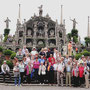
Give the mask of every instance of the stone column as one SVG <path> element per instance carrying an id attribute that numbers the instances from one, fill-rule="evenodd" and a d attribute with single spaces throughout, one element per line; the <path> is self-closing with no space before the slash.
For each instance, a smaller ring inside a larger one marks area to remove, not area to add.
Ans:
<path id="1" fill-rule="evenodd" d="M 45 40 L 46 46 L 47 48 L 48 46 L 48 31 L 47 24 L 49 23 L 45 22 L 45 34 L 46 42 Z"/>
<path id="2" fill-rule="evenodd" d="M 34 38 L 33 45 L 35 48 L 37 44 L 36 36 L 37 28 L 37 22 L 35 22 L 34 25 L 34 36 L 33 34 Z"/>

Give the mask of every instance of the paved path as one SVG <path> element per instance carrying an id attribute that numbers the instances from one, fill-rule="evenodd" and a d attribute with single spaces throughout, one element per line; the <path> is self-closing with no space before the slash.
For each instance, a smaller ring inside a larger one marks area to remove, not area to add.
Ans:
<path id="1" fill-rule="evenodd" d="M 10 86 L 0 85 L 0 90 L 90 90 L 90 88 L 88 89 L 77 87 L 79 88 L 69 87 L 64 87 L 50 86 L 18 86 L 20 87 L 16 86 Z"/>

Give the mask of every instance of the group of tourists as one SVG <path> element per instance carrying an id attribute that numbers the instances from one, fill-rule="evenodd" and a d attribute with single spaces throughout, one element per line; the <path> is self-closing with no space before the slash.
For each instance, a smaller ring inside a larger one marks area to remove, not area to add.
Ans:
<path id="1" fill-rule="evenodd" d="M 63 86 L 65 84 L 66 86 L 83 87 L 84 87 L 84 83 L 86 88 L 89 88 L 89 81 L 90 65 L 90 57 L 85 57 L 83 54 L 82 57 L 78 60 L 77 60 L 71 56 L 67 55 L 66 56 L 62 56 L 60 52 L 55 48 L 52 51 L 48 48 L 42 48 L 40 52 L 37 52 L 36 48 L 34 46 L 31 52 L 29 54 L 29 52 L 25 45 L 23 48 L 24 49 L 19 49 L 17 53 L 16 52 L 16 57 L 13 59 L 15 59 L 13 63 L 14 65 L 13 69 L 13 73 L 15 78 L 15 86 L 19 86 L 22 85 L 25 80 L 28 84 L 32 83 L 32 79 L 33 80 L 37 83 L 38 82 L 41 84 L 49 83 L 47 84 L 51 85 L 56 84 L 58 86 Z M 1 67 L 2 72 L 4 79 L 5 82 L 5 75 L 9 75 L 10 79 L 12 79 L 10 73 L 10 69 L 8 65 L 7 66 L 6 61 L 4 61 L 4 63 Z"/>

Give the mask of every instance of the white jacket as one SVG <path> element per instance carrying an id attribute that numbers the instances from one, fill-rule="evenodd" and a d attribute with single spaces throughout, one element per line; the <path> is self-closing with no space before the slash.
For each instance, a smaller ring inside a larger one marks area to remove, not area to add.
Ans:
<path id="1" fill-rule="evenodd" d="M 41 74 L 44 75 L 46 74 L 46 67 L 43 65 L 42 67 L 40 64 L 38 74 L 41 75 Z"/>

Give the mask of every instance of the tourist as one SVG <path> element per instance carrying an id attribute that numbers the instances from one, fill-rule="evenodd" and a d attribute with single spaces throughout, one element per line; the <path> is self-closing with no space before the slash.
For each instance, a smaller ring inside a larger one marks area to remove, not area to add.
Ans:
<path id="1" fill-rule="evenodd" d="M 31 82 L 31 73 L 32 71 L 31 62 L 28 62 L 27 66 L 25 68 L 26 72 L 27 82 L 29 85 Z"/>
<path id="2" fill-rule="evenodd" d="M 19 68 L 18 64 L 19 65 L 19 63 L 16 63 L 16 64 L 13 69 L 14 76 L 15 80 L 15 86 L 17 86 L 17 80 L 18 82 L 18 86 L 20 86 L 21 80 Z"/>
<path id="3" fill-rule="evenodd" d="M 71 86 L 71 77 L 72 67 L 72 63 L 71 65 L 69 60 L 66 65 L 66 86 L 68 86 L 68 82 L 69 82 L 69 86 Z"/>
<path id="4" fill-rule="evenodd" d="M 73 81 L 73 85 L 74 87 L 78 87 L 79 85 L 79 76 L 78 78 L 79 74 L 79 70 L 78 67 L 76 63 L 73 64 L 72 73 Z"/>
<path id="5" fill-rule="evenodd" d="M 50 62 L 49 63 L 49 64 L 47 68 L 48 79 L 48 83 L 52 85 L 54 84 L 54 69 Z"/>
<path id="6" fill-rule="evenodd" d="M 61 86 L 63 86 L 63 82 L 64 70 L 64 64 L 61 63 L 61 60 L 60 60 L 58 65 L 57 68 L 57 84 L 59 87 L 60 84 L 60 80 L 61 82 Z"/>
<path id="7" fill-rule="evenodd" d="M 45 57 L 45 55 L 44 48 L 42 48 L 39 54 L 39 56 L 41 56 Z"/>
<path id="8" fill-rule="evenodd" d="M 22 49 L 20 48 L 16 54 L 16 56 L 19 55 L 20 52 L 22 56 L 23 54 L 22 53 Z"/>
<path id="9" fill-rule="evenodd" d="M 3 82 L 5 82 L 5 76 L 8 75 L 11 81 L 11 76 L 9 72 L 10 72 L 10 68 L 9 67 L 6 63 L 6 62 L 5 60 L 1 67 L 1 72 L 2 70 L 1 74 L 3 75 Z"/>
<path id="10" fill-rule="evenodd" d="M 30 62 L 30 58 L 28 52 L 26 55 L 26 59 L 27 63 Z"/>
<path id="11" fill-rule="evenodd" d="M 53 64 L 54 70 L 54 82 L 56 85 L 57 81 L 57 71 L 58 61 L 57 61 Z"/>
<path id="12" fill-rule="evenodd" d="M 53 52 L 48 48 L 48 50 L 46 54 L 47 56 L 46 55 L 47 59 L 51 56 L 49 55 L 52 54 L 53 56 Z"/>
<path id="13" fill-rule="evenodd" d="M 37 52 L 35 47 L 34 46 L 31 52 L 31 58 L 32 56 L 37 57 L 35 56 L 39 53 Z"/>
<path id="14" fill-rule="evenodd" d="M 23 56 L 21 51 L 20 50 L 16 56 L 16 58 L 19 62 L 23 60 Z"/>
<path id="15" fill-rule="evenodd" d="M 84 81 L 84 68 L 83 63 L 80 63 L 79 70 L 79 82 L 81 87 L 83 87 Z"/>
<path id="16" fill-rule="evenodd" d="M 40 64 L 38 74 L 40 79 L 39 80 L 41 84 L 44 83 L 45 76 L 46 72 L 46 67 L 44 66 L 42 60 L 41 62 L 41 66 Z"/>
<path id="17" fill-rule="evenodd" d="M 24 71 L 25 73 L 23 61 L 21 61 L 19 65 L 20 76 L 21 78 L 21 82 L 22 84 L 24 80 L 23 77 L 25 75 Z"/>
<path id="18" fill-rule="evenodd" d="M 88 67 L 86 61 L 84 64 L 84 69 L 85 81 L 86 88 L 89 88 L 89 76 L 90 68 Z"/>
<path id="19" fill-rule="evenodd" d="M 45 61 L 42 55 L 41 58 L 38 59 L 38 60 L 41 65 L 41 61 L 42 62 L 44 63 Z"/>
<path id="20" fill-rule="evenodd" d="M 52 66 L 54 62 L 55 64 L 55 59 L 51 53 L 50 56 L 48 59 L 48 60 L 51 64 Z"/>
<path id="21" fill-rule="evenodd" d="M 29 53 L 28 49 L 27 49 L 25 45 L 22 50 L 22 54 L 25 55 Z"/>
<path id="22" fill-rule="evenodd" d="M 36 83 L 37 81 L 38 83 L 38 73 L 40 62 L 39 64 L 38 57 L 36 57 L 36 59 L 33 64 L 34 74 Z"/>

